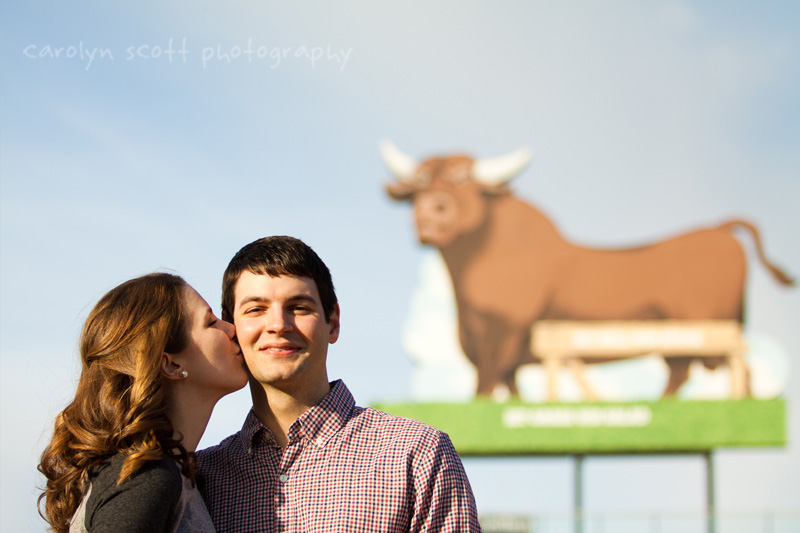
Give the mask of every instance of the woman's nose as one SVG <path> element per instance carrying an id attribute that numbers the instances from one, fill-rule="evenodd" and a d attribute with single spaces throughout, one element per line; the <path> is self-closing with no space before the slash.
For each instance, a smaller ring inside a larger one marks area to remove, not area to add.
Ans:
<path id="1" fill-rule="evenodd" d="M 234 324 L 229 322 L 220 320 L 221 327 L 226 334 L 230 339 L 234 339 L 236 334 L 236 330 Z"/>

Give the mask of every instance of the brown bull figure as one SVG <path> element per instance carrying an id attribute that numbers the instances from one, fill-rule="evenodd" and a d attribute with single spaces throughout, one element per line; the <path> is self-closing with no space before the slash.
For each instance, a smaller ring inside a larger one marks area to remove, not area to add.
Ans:
<path id="1" fill-rule="evenodd" d="M 460 343 L 465 354 L 478 370 L 477 395 L 490 396 L 497 385 L 505 384 L 512 395 L 518 395 L 514 376 L 519 365 L 542 362 L 530 352 L 531 327 L 536 320 L 553 319 L 575 320 L 718 319 L 742 320 L 746 267 L 746 253 L 731 232 L 739 227 L 748 231 L 754 240 L 759 259 L 779 282 L 790 286 L 794 281 L 764 257 L 757 230 L 747 222 L 735 220 L 638 248 L 602 250 L 570 244 L 542 212 L 512 195 L 507 182 L 527 166 L 531 155 L 524 149 L 500 158 L 477 160 L 461 155 L 431 158 L 419 164 L 388 142 L 380 144 L 384 161 L 397 180 L 385 188 L 394 200 L 413 200 L 419 242 L 437 246 L 450 272 L 457 305 Z M 663 396 L 673 396 L 688 378 L 691 357 L 666 357 L 670 375 Z M 708 368 L 714 368 L 725 360 L 721 357 L 699 357 Z"/>

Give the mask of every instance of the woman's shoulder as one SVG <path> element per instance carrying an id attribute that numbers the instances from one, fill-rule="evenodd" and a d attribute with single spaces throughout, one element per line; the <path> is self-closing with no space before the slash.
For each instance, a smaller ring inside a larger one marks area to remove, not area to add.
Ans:
<path id="1" fill-rule="evenodd" d="M 149 530 L 160 531 L 160 525 L 169 524 L 182 492 L 182 477 L 176 461 L 166 457 L 156 461 L 148 461 L 133 475 L 121 483 L 117 483 L 126 455 L 119 454 L 112 457 L 95 469 L 91 478 L 91 490 L 86 508 L 86 521 L 89 531 L 94 527 L 99 531 L 107 531 L 104 526 L 123 523 L 140 524 L 143 519 L 155 521 L 159 525 Z"/>
<path id="2" fill-rule="evenodd" d="M 93 492 L 100 492 L 118 486 L 122 490 L 129 490 L 136 486 L 144 486 L 150 490 L 160 487 L 177 490 L 179 494 L 182 483 L 181 473 L 178 464 L 172 459 L 166 456 L 156 461 L 147 461 L 129 478 L 121 484 L 117 485 L 127 454 L 116 454 L 93 469 L 91 477 Z"/>

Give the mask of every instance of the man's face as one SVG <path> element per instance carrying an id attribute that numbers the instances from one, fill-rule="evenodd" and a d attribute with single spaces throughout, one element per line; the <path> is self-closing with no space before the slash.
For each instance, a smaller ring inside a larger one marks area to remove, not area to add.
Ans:
<path id="1" fill-rule="evenodd" d="M 264 386 L 270 386 L 284 390 L 313 389 L 328 384 L 326 365 L 328 344 L 336 342 L 339 332 L 339 309 L 337 304 L 327 323 L 315 281 L 307 277 L 258 275 L 244 270 L 235 285 L 233 317 L 239 343 L 252 378 Z"/>

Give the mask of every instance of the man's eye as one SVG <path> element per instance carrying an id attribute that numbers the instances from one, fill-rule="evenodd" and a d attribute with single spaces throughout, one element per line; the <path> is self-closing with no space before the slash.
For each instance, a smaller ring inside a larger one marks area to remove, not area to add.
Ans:
<path id="1" fill-rule="evenodd" d="M 217 320 L 216 319 L 212 319 L 208 324 L 207 328 L 208 327 L 213 327 L 217 322 Z"/>

